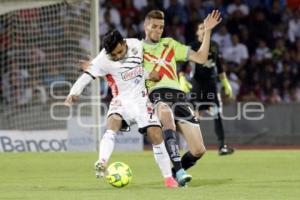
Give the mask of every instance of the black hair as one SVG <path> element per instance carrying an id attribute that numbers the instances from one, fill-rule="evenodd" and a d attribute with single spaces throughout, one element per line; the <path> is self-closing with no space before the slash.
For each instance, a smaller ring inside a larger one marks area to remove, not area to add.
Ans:
<path id="1" fill-rule="evenodd" d="M 103 46 L 108 54 L 109 54 L 115 49 L 118 44 L 123 42 L 124 40 L 122 36 L 118 30 L 116 29 L 114 29 L 106 33 L 103 37 L 103 38 L 102 42 Z"/>

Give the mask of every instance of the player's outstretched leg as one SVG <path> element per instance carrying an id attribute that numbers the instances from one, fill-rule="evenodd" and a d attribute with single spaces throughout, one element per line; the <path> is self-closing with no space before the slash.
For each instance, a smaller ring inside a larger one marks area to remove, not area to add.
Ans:
<path id="1" fill-rule="evenodd" d="M 115 142 L 116 133 L 112 130 L 107 130 L 100 141 L 99 160 L 97 160 L 95 164 L 96 176 L 98 178 L 102 178 L 105 174 L 107 164 L 110 157 L 113 151 Z"/>
<path id="2" fill-rule="evenodd" d="M 172 172 L 174 172 L 173 177 L 175 177 L 180 187 L 186 186 L 186 184 L 192 180 L 192 176 L 186 173 L 186 172 L 183 168 L 181 162 L 181 160 L 179 152 L 179 146 L 176 137 L 176 132 L 170 129 L 163 131 L 164 132 L 166 149 L 167 149 L 169 155 L 173 165 Z"/>
<path id="3" fill-rule="evenodd" d="M 173 177 L 176 178 L 177 182 L 178 182 L 179 186 L 186 186 L 186 183 L 190 182 L 192 178 L 192 176 L 186 173 L 184 169 L 182 167 L 179 149 L 179 147 L 176 134 L 176 129 L 173 115 L 172 111 L 168 105 L 164 103 L 160 102 L 157 106 L 157 110 L 159 118 L 162 124 L 164 129 L 163 132 L 165 144 L 168 153 L 170 158 L 173 165 L 172 171 L 174 172 Z"/>
<path id="4" fill-rule="evenodd" d="M 115 139 L 117 132 L 121 129 L 122 123 L 123 118 L 118 114 L 112 114 L 108 117 L 107 122 L 107 130 L 102 137 L 102 138 L 99 144 L 99 158 L 96 162 L 95 164 L 96 176 L 98 178 L 100 178 L 104 176 L 106 171 L 106 167 L 113 151 L 114 149 Z"/>
<path id="5" fill-rule="evenodd" d="M 178 187 L 176 180 L 172 177 L 172 173 L 171 168 L 170 159 L 163 140 L 161 129 L 158 127 L 148 127 L 147 130 L 147 134 L 152 143 L 154 157 L 157 163 L 164 178 L 164 183 L 166 187 L 170 188 L 174 188 Z"/>
<path id="6" fill-rule="evenodd" d="M 183 135 L 188 145 L 189 151 L 185 153 L 182 157 L 181 162 L 182 160 L 182 167 L 186 170 L 195 165 L 198 160 L 205 154 L 206 150 L 203 140 L 202 135 L 199 124 L 195 122 L 196 123 L 184 122 L 178 122 L 178 127 Z"/>
<path id="7" fill-rule="evenodd" d="M 95 162 L 95 163 L 96 178 L 101 178 L 105 176 L 106 170 L 106 166 L 98 160 Z"/>

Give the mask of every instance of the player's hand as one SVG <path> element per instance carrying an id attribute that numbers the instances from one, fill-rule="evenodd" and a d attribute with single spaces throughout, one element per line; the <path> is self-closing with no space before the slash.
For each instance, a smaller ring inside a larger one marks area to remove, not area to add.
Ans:
<path id="1" fill-rule="evenodd" d="M 214 10 L 205 18 L 204 23 L 204 27 L 206 31 L 210 31 L 211 30 L 222 21 L 221 14 L 218 10 Z"/>
<path id="2" fill-rule="evenodd" d="M 156 82 L 160 81 L 161 77 L 160 78 L 159 72 L 153 70 L 153 72 L 152 70 L 149 74 L 149 80 Z"/>
<path id="3" fill-rule="evenodd" d="M 180 72 L 179 75 L 179 81 L 181 90 L 185 92 L 186 93 L 190 92 L 190 91 L 192 88 L 192 84 L 187 80 L 182 72 Z"/>
<path id="4" fill-rule="evenodd" d="M 70 106 L 74 104 L 73 103 L 80 97 L 73 95 L 68 95 L 64 103 L 66 106 Z"/>
<path id="5" fill-rule="evenodd" d="M 221 79 L 221 82 L 223 86 L 225 95 L 230 98 L 232 98 L 233 95 L 232 88 L 227 78 L 223 78 L 225 79 Z"/>
<path id="6" fill-rule="evenodd" d="M 79 60 L 79 65 L 81 70 L 86 71 L 88 70 L 91 62 L 91 59 L 90 58 L 86 60 Z"/>

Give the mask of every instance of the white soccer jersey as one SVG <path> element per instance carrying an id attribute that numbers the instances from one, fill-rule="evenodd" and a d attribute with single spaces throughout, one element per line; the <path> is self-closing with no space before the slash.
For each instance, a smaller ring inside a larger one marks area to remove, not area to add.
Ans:
<path id="1" fill-rule="evenodd" d="M 129 99 L 135 98 L 140 95 L 146 93 L 144 73 L 143 62 L 143 54 L 142 41 L 135 39 L 126 39 L 126 41 L 128 48 L 127 52 L 125 56 L 122 60 L 116 61 L 111 61 L 104 48 L 100 53 L 92 62 L 89 70 L 88 71 L 92 76 L 96 77 L 101 76 L 106 78 L 110 87 L 111 87 L 113 96 L 115 97 Z"/>
<path id="2" fill-rule="evenodd" d="M 97 57 L 92 62 L 90 68 L 87 73 L 94 77 L 100 77 L 98 76 L 106 77 L 108 83 L 111 88 L 113 96 L 107 115 L 108 117 L 112 114 L 120 114 L 129 126 L 137 122 L 140 132 L 145 132 L 147 127 L 152 126 L 161 126 L 157 116 L 153 114 L 152 106 L 148 98 L 147 91 L 145 85 L 145 78 L 143 64 L 143 53 L 142 42 L 136 39 L 126 39 L 126 41 L 128 48 L 126 55 L 122 60 L 116 61 L 112 61 L 103 49 Z M 121 128 L 126 130 L 126 126 Z"/>

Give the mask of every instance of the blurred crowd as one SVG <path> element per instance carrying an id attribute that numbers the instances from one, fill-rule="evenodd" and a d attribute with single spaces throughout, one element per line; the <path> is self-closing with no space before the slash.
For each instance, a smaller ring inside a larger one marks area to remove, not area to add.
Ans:
<path id="1" fill-rule="evenodd" d="M 229 78 L 236 101 L 259 101 L 267 103 L 300 102 L 300 0 L 163 0 L 100 0 L 99 22 L 100 37 L 112 28 L 117 28 L 125 37 L 144 38 L 143 25 L 144 17 L 150 10 L 159 9 L 165 11 L 166 21 L 164 36 L 171 37 L 187 45 L 196 40 L 195 34 L 199 23 L 214 9 L 218 9 L 222 14 L 223 21 L 213 32 L 212 39 L 218 43 L 222 57 L 222 64 Z M 89 4 L 84 1 L 79 1 L 73 4 L 63 3 L 42 8 L 26 9 L 6 14 L 0 16 L 0 102 L 22 105 L 32 101 L 36 95 L 39 101 L 44 103 L 50 101 L 50 85 L 56 81 L 65 81 L 73 83 L 79 74 L 77 62 L 88 54 L 90 47 L 90 18 Z M 103 98 L 109 102 L 110 97 L 106 85 L 102 80 L 101 85 Z M 182 70 L 189 74 L 189 66 L 180 65 Z M 65 94 L 66 89 L 62 88 L 61 93 Z"/>
<path id="2" fill-rule="evenodd" d="M 159 9 L 165 11 L 166 23 L 164 36 L 168 37 L 172 37 L 186 44 L 190 43 L 196 39 L 195 34 L 197 29 L 197 25 L 214 9 L 221 10 L 223 21 L 213 33 L 212 40 L 218 43 L 222 57 L 222 64 L 225 69 L 233 90 L 235 98 L 239 101 L 259 101 L 272 104 L 284 102 L 288 103 L 293 102 L 300 102 L 300 0 L 166 0 L 162 1 L 158 0 L 101 0 L 100 25 L 100 34 L 102 35 L 112 28 L 118 28 L 125 37 L 132 37 L 143 38 L 143 22 L 145 14 L 152 9 Z M 189 67 L 184 67 L 183 69 L 188 75 L 189 71 Z"/>
<path id="3" fill-rule="evenodd" d="M 21 105 L 27 105 L 34 102 L 41 103 L 45 103 L 50 102 L 58 96 L 66 95 L 67 91 L 65 82 L 74 82 L 80 73 L 75 67 L 78 63 L 79 59 L 85 56 L 89 53 L 90 18 L 89 6 L 86 2 L 82 2 L 75 4 L 70 4 L 63 2 L 42 7 L 38 7 L 30 9 L 22 9 L 3 14 L 0 17 L 0 96 L 0 102 L 10 106 Z"/>

